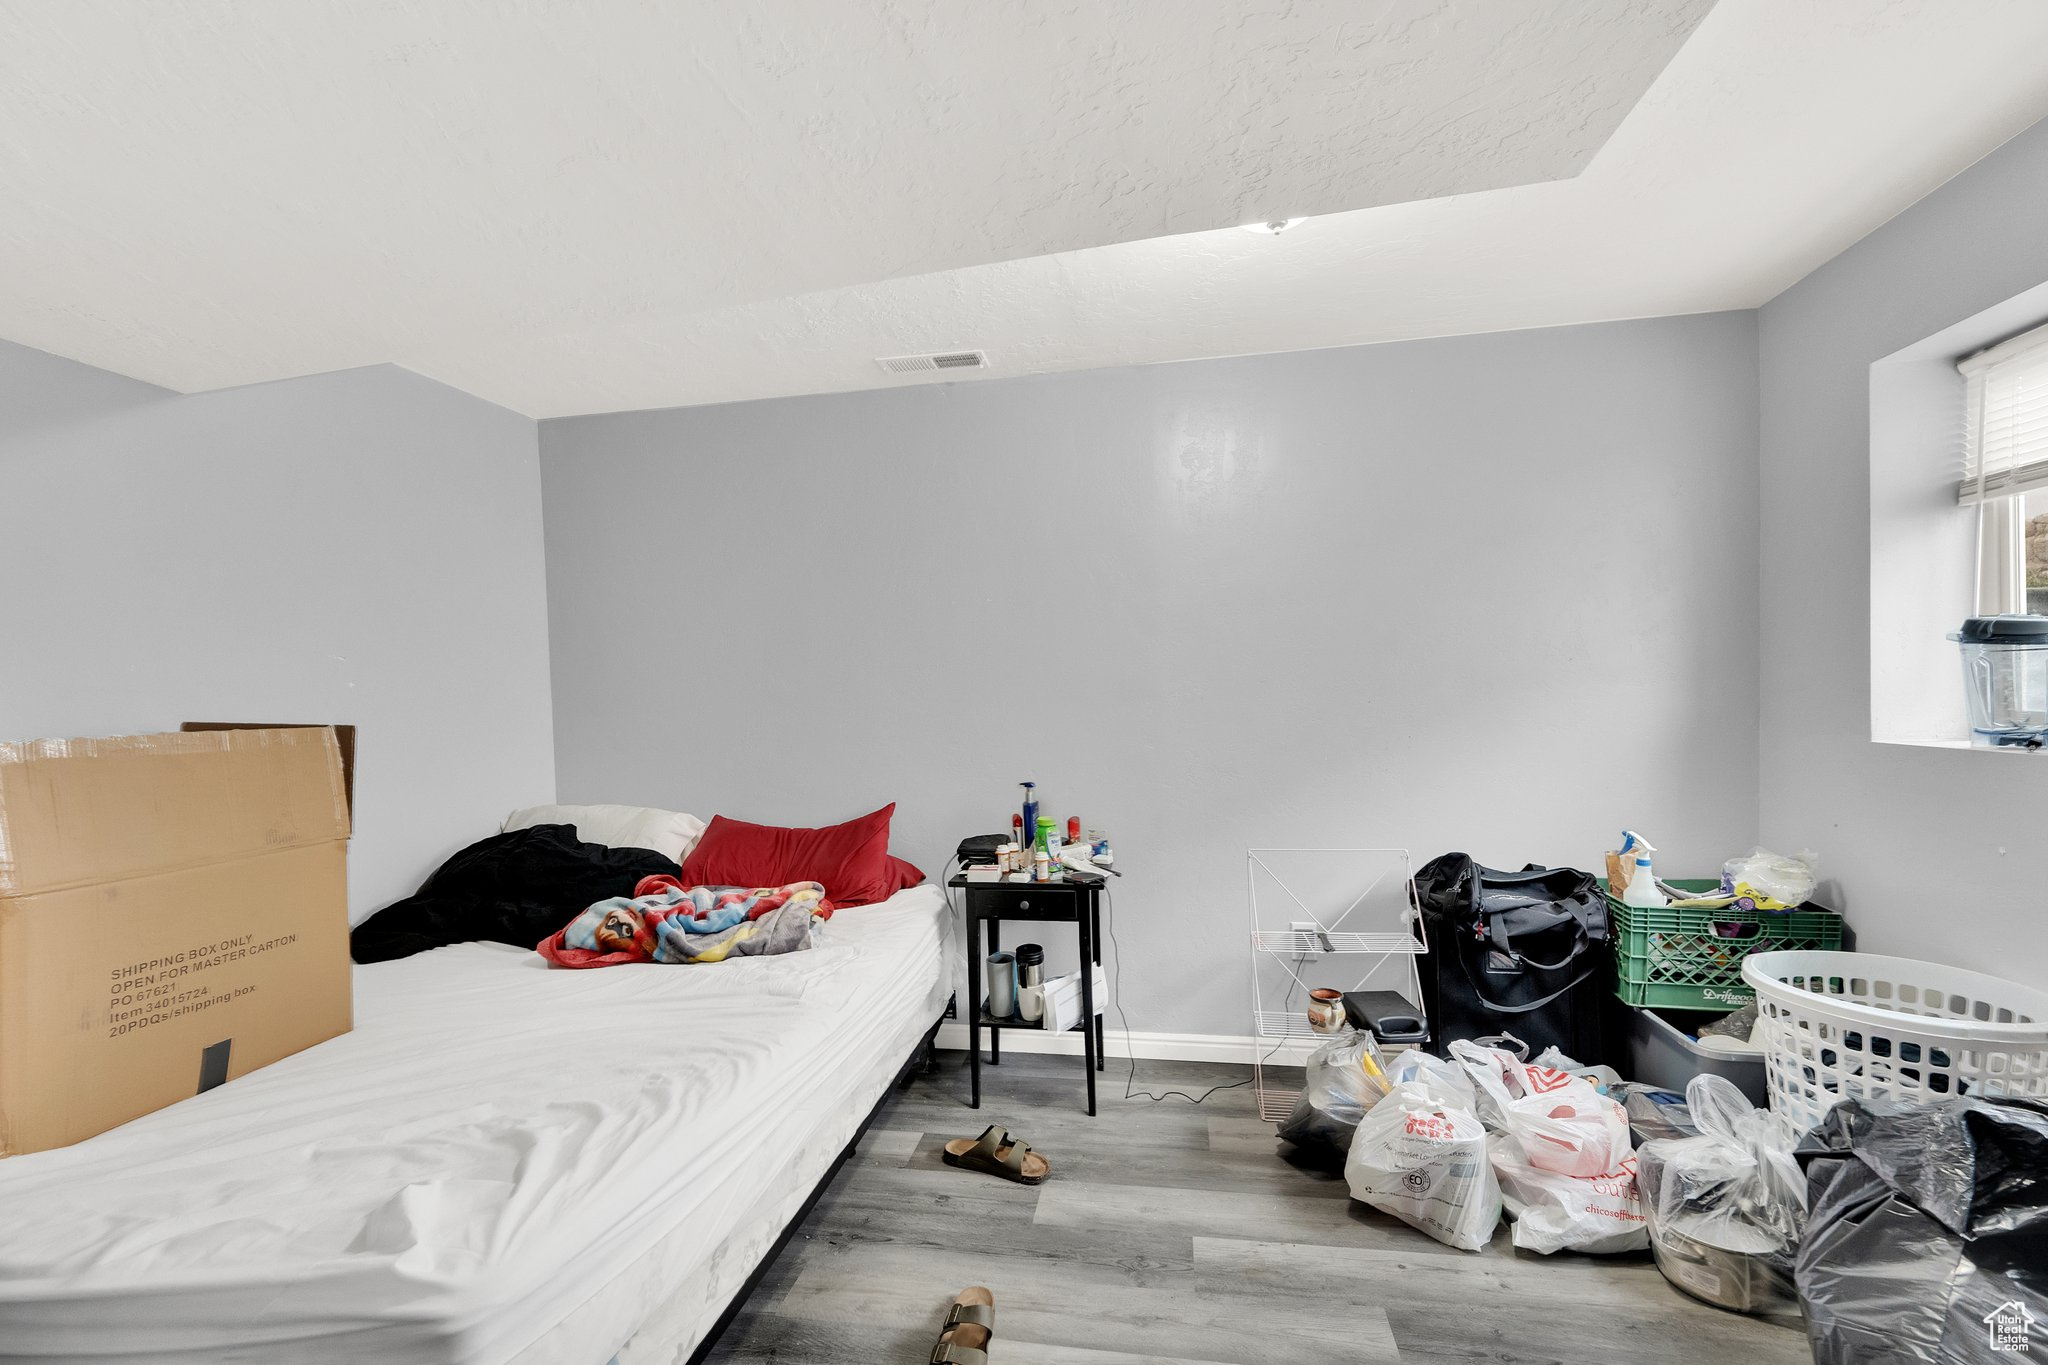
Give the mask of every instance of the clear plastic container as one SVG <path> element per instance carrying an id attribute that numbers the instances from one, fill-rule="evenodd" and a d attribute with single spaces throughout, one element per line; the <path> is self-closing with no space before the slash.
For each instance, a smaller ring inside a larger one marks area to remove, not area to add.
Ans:
<path id="1" fill-rule="evenodd" d="M 2048 616 L 2006 615 L 1970 618 L 1948 638 L 1959 643 L 1973 744 L 1984 746 L 2041 749 L 2048 740 Z"/>

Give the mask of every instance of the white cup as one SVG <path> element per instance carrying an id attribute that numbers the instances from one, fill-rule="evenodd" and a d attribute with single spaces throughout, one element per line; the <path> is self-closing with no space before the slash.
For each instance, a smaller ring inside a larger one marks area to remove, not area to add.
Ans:
<path id="1" fill-rule="evenodd" d="M 1042 1020 L 1044 1009 L 1044 988 L 1042 984 L 1019 987 L 1017 994 L 1018 1014 L 1026 1022 L 1038 1022 Z"/>

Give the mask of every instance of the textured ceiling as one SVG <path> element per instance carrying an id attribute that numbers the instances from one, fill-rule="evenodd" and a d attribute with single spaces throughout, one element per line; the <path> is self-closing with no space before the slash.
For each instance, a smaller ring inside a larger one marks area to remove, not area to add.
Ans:
<path id="1" fill-rule="evenodd" d="M 1744 306 L 1757 303 L 2047 111 L 2048 4 L 2028 0 L 1720 0 L 1549 0 L 1096 0 L 1089 4 L 799 0 L 706 4 L 487 0 L 251 1 L 0 0 L 1 335 L 186 391 L 390 360 L 535 416 L 888 385 L 873 356 L 982 346 L 1000 375 Z M 1318 215 L 1280 238 L 1229 229 L 1248 218 Z"/>
<path id="2" fill-rule="evenodd" d="M 536 369 L 576 389 L 537 348 L 713 309 L 923 273 L 1223 227 L 1271 215 L 1334 212 L 1566 177 L 1582 169 L 1677 49 L 1712 0 L 1097 0 L 1085 3 L 775 0 L 720 4 L 475 0 L 243 0 L 4 0 L 0 71 L 0 246 L 10 263 L 0 295 L 3 334 L 185 390 L 392 359 L 465 384 L 518 409 L 562 406 L 529 387 Z M 633 358 L 590 353 L 580 360 L 597 380 Z M 594 388 L 570 407 L 610 401 Z"/>

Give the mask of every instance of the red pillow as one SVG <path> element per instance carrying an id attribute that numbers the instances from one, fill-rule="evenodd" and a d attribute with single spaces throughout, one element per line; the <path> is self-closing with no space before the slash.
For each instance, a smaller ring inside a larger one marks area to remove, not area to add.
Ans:
<path id="1" fill-rule="evenodd" d="M 824 885 L 826 901 L 835 906 L 859 906 L 884 900 L 897 891 L 924 881 L 922 871 L 888 853 L 893 804 L 841 825 L 814 829 L 776 827 L 749 823 L 715 815 L 682 865 L 682 882 L 691 886 L 780 886 L 799 881 L 818 881 Z"/>

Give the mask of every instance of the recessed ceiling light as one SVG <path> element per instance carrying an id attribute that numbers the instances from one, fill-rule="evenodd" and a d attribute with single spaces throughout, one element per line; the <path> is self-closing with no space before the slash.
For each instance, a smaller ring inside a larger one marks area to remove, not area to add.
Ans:
<path id="1" fill-rule="evenodd" d="M 1246 231 L 1267 235 L 1276 235 L 1304 221 L 1305 217 L 1298 216 L 1239 225 Z"/>

